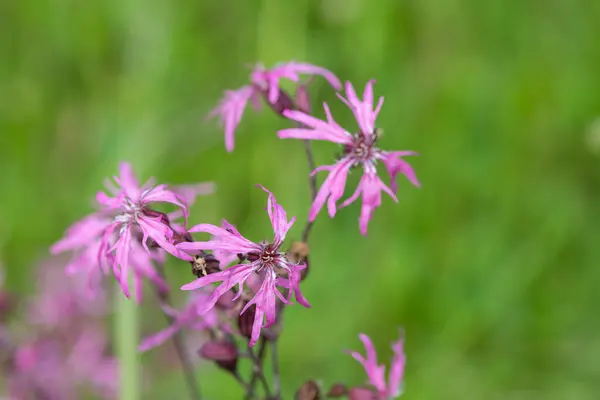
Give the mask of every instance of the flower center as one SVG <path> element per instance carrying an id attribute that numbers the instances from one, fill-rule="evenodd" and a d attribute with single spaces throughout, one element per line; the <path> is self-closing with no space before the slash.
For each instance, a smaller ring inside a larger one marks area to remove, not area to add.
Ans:
<path id="1" fill-rule="evenodd" d="M 259 253 L 248 253 L 247 259 L 252 262 L 256 261 L 260 261 L 260 266 L 257 270 L 258 273 L 261 270 L 266 267 L 272 268 L 276 268 L 278 264 L 279 258 L 282 256 L 279 252 L 277 247 L 273 244 L 265 244 L 263 250 Z"/>
<path id="2" fill-rule="evenodd" d="M 353 166 L 374 162 L 379 151 L 375 144 L 377 137 L 375 136 L 372 138 L 360 132 L 354 135 L 354 139 L 352 144 L 346 146 L 344 150 L 344 155 L 351 158 L 354 162 Z"/>

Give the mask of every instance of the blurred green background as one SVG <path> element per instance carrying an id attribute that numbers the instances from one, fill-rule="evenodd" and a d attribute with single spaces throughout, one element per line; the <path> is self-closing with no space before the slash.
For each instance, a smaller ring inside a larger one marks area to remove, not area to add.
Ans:
<path id="1" fill-rule="evenodd" d="M 252 239 L 269 238 L 264 193 L 253 186 L 257 182 L 271 189 L 288 211 L 299 219 L 290 237 L 298 237 L 308 209 L 307 167 L 301 142 L 278 140 L 274 132 L 287 124 L 268 112 L 247 111 L 237 134 L 235 153 L 225 153 L 222 131 L 215 122 L 203 123 L 203 117 L 217 102 L 223 89 L 240 87 L 249 79 L 246 63 L 297 60 L 323 65 L 361 88 L 368 79 L 377 78 L 376 94 L 386 96 L 378 124 L 385 131 L 382 148 L 416 150 L 422 155 L 411 160 L 424 187 L 419 191 L 402 180 L 398 205 L 386 198 L 371 223 L 366 239 L 358 232 L 359 203 L 344 209 L 332 220 L 323 212 L 312 231 L 311 275 L 303 287 L 314 308 L 290 307 L 280 351 L 285 399 L 307 378 L 362 384 L 365 378 L 361 367 L 343 350 L 362 349 L 357 333 L 371 334 L 384 359 L 390 357 L 389 342 L 397 337 L 397 328 L 404 325 L 407 337 L 406 399 L 600 399 L 600 289 L 600 251 L 598 231 L 600 188 L 600 125 L 593 123 L 600 114 L 600 2 L 579 0 L 515 1 L 442 0 L 148 1 L 0 1 L 0 256 L 8 268 L 8 288 L 27 293 L 35 277 L 33 265 L 70 223 L 91 210 L 91 202 L 104 177 L 115 174 L 119 160 L 131 160 L 142 178 L 156 176 L 160 182 L 187 183 L 212 180 L 219 186 L 216 195 L 201 199 L 192 209 L 192 222 L 217 222 L 225 216 Z M 156 372 L 146 386 L 145 399 L 185 398 L 185 388 L 178 372 L 161 367 L 159 357 L 142 356 L 142 366 Z M 204 391 L 210 399 L 239 397 L 234 381 L 207 364 L 200 372 Z M 317 80 L 313 94 L 316 115 L 323 115 L 319 103 L 327 100 L 341 124 L 352 129 L 353 119 L 323 81 Z M 174 261 L 168 272 L 175 285 L 191 280 L 188 267 Z M 162 318 L 149 308 L 139 318 L 144 332 L 162 326 Z M 318 163 L 330 163 L 337 149 L 325 143 L 314 143 Z M 120 330 L 136 334 L 134 318 Z"/>

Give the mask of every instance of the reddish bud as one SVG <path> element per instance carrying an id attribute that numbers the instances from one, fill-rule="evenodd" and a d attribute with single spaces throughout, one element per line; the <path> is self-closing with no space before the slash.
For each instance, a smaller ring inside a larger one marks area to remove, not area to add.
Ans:
<path id="1" fill-rule="evenodd" d="M 295 97 L 296 103 L 298 110 L 307 114 L 311 113 L 310 99 L 308 91 L 308 85 L 304 84 L 299 84 L 297 88 Z"/>
<path id="2" fill-rule="evenodd" d="M 214 361 L 218 366 L 231 372 L 235 373 L 237 367 L 238 355 L 237 347 L 232 342 L 225 340 L 215 340 L 206 342 L 202 345 L 198 352 L 199 356 L 206 359 Z"/>
<path id="3" fill-rule="evenodd" d="M 348 395 L 349 400 L 378 400 L 377 394 L 372 390 L 368 388 L 362 387 L 354 387 L 349 390 Z"/>
<path id="4" fill-rule="evenodd" d="M 268 90 L 261 91 L 266 103 L 268 103 L 272 110 L 277 114 L 283 116 L 283 110 L 294 110 L 294 103 L 290 96 L 283 90 L 279 89 L 279 96 L 276 102 L 272 104 L 268 100 Z"/>
<path id="5" fill-rule="evenodd" d="M 319 386 L 312 380 L 309 380 L 302 385 L 298 390 L 295 395 L 295 400 L 317 400 L 321 399 Z"/>
<path id="6" fill-rule="evenodd" d="M 342 397 L 348 394 L 348 391 L 347 386 L 341 383 L 335 383 L 330 389 L 327 394 L 327 397 L 333 398 Z"/>
<path id="7" fill-rule="evenodd" d="M 257 305 L 253 304 L 242 314 L 238 318 L 238 327 L 241 335 L 249 339 L 251 338 L 252 334 L 252 329 L 256 312 L 256 306 Z"/>

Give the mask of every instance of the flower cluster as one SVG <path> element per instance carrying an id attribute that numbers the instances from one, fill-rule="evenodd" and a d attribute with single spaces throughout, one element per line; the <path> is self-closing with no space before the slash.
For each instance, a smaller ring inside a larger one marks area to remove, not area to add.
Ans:
<path id="1" fill-rule="evenodd" d="M 362 101 L 357 95 L 352 84 L 347 81 L 345 85 L 346 98 L 338 93 L 338 97 L 353 113 L 359 129 L 353 133 L 342 128 L 334 119 L 327 104 L 323 104 L 327 120 L 324 121 L 304 112 L 305 108 L 293 103 L 289 95 L 285 95 L 285 101 L 280 111 L 283 116 L 299 124 L 299 127 L 284 129 L 278 132 L 279 138 L 289 138 L 328 141 L 342 146 L 343 154 L 334 164 L 321 166 L 315 169 L 312 174 L 322 171 L 329 172 L 312 204 L 309 215 L 309 221 L 314 221 L 326 201 L 330 217 L 334 217 L 337 211 L 337 203 L 344 194 L 348 174 L 352 168 L 362 167 L 363 175 L 354 193 L 342 203 L 341 208 L 349 205 L 362 196 L 362 206 L 359 222 L 360 231 L 363 235 L 367 234 L 368 223 L 372 217 L 375 209 L 381 205 L 383 191 L 397 202 L 398 185 L 396 179 L 399 174 L 404 175 L 414 186 L 421 187 L 412 166 L 402 157 L 417 155 L 415 151 L 388 151 L 380 149 L 377 144 L 381 132 L 375 125 L 377 117 L 382 107 L 384 98 L 380 97 L 375 106 L 373 90 L 374 81 L 370 80 L 366 85 Z M 321 68 L 306 64 L 288 63 L 270 70 L 259 69 L 252 74 L 252 85 L 246 86 L 235 92 L 228 91 L 218 107 L 210 115 L 221 115 L 225 128 L 225 140 L 227 151 L 233 151 L 233 133 L 240 121 L 248 98 L 256 99 L 261 90 L 268 92 L 267 99 L 272 105 L 285 93 L 278 85 L 278 80 L 284 77 L 298 82 L 297 72 L 302 72 L 323 75 L 335 89 L 341 89 L 340 80 L 330 72 Z M 389 176 L 390 186 L 386 185 L 378 175 L 377 166 L 379 162 L 383 163 Z"/>
<path id="2" fill-rule="evenodd" d="M 258 109 L 261 97 L 274 112 L 292 122 L 294 127 L 280 130 L 277 137 L 303 140 L 306 144 L 311 171 L 311 188 L 314 194 L 302 240 L 286 248 L 285 240 L 296 218 L 288 219 L 287 212 L 270 191 L 257 184 L 267 195 L 267 211 L 273 233 L 273 240 L 256 242 L 247 238 L 225 219 L 220 226 L 204 223 L 187 228 L 189 208 L 198 195 L 208 194 L 213 190 L 210 184 L 176 186 L 155 185 L 153 179 L 140 186 L 130 163 L 121 163 L 118 176 L 106 184 L 107 192 L 99 192 L 96 197 L 97 211 L 68 228 L 65 237 L 51 247 L 52 254 L 71 252 L 73 256 L 66 268 L 67 273 L 85 280 L 78 293 L 98 301 L 102 294 L 103 276 L 112 273 L 126 296 L 130 296 L 130 276 L 133 282 L 133 297 L 141 302 L 144 278 L 152 284 L 169 323 L 165 329 L 145 338 L 139 346 L 139 351 L 147 351 L 173 338 L 178 346 L 182 330 L 198 331 L 207 338 L 197 354 L 232 373 L 244 387 L 248 398 L 254 398 L 256 382 L 262 372 L 262 355 L 255 356 L 252 348 L 262 336 L 262 344 L 277 340 L 279 329 L 268 329 L 278 325 L 285 306 L 294 302 L 311 307 L 299 288 L 308 271 L 308 231 L 326 202 L 330 217 L 334 217 L 338 210 L 362 198 L 359 226 L 360 232 L 365 236 L 375 210 L 381 205 L 384 192 L 397 202 L 397 175 L 403 175 L 415 186 L 421 186 L 414 171 L 404 157 L 416 155 L 414 151 L 388 151 L 378 147 L 382 131 L 375 124 L 383 103 L 383 96 L 374 102 L 373 81 L 367 83 L 361 99 L 350 82 L 345 83 L 345 96 L 336 94 L 354 115 L 358 128 L 348 131 L 335 121 L 328 105 L 324 104 L 325 120 L 311 116 L 308 85 L 300 80 L 300 75 L 320 75 L 338 92 L 342 89 L 341 81 L 329 70 L 307 63 L 290 62 L 267 69 L 260 65 L 251 72 L 249 84 L 235 91 L 229 91 L 208 117 L 220 116 L 225 132 L 225 147 L 230 153 L 234 148 L 234 134 L 249 100 Z M 387 383 L 385 379 L 385 366 L 378 365 L 374 348 L 367 335 L 360 335 L 367 351 L 366 358 L 355 352 L 350 354 L 365 367 L 370 387 L 347 388 L 343 385 L 332 388 L 331 397 L 346 396 L 353 400 L 372 399 L 384 400 L 399 396 L 404 367 L 403 340 L 393 343 L 394 356 Z M 171 307 L 163 265 L 168 254 L 191 264 L 195 280 L 180 288 L 192 292 L 187 304 L 180 310 Z M 41 302 L 44 306 L 31 316 L 38 323 L 55 325 L 65 312 L 87 313 L 94 310 L 83 307 L 85 302 L 71 302 L 70 292 L 52 292 Z M 40 366 L 39 354 L 49 361 L 59 356 L 44 342 L 34 342 L 16 353 L 13 372 Z M 339 159 L 318 167 L 313 163 L 310 141 L 329 141 L 342 147 Z M 101 339 L 88 332 L 77 340 L 72 356 L 82 353 L 101 366 L 104 361 L 99 355 L 85 353 L 91 348 L 102 348 Z M 238 357 L 248 357 L 253 363 L 253 375 L 249 383 L 244 382 L 236 369 Z M 362 175 L 354 193 L 342 201 L 350 171 L 361 168 Z M 303 399 L 318 398 L 319 385 L 309 380 L 296 397 Z M 292 97 L 279 85 L 282 78 L 297 83 L 296 95 Z M 328 171 L 328 175 L 318 190 L 313 176 L 320 171 Z M 267 380 L 261 377 L 267 398 L 279 398 L 279 394 L 270 395 Z M 247 339 L 247 350 L 237 350 L 240 337 Z M 167 213 L 156 210 L 157 205 L 173 207 L 174 211 Z M 210 234 L 209 239 L 195 241 L 194 234 Z M 58 380 L 35 369 L 35 373 L 47 380 Z M 386 170 L 388 177 L 380 177 L 380 164 Z M 38 383 L 26 380 L 27 387 L 37 387 Z M 189 363 L 181 359 L 185 369 Z M 87 373 L 84 369 L 72 373 Z"/>

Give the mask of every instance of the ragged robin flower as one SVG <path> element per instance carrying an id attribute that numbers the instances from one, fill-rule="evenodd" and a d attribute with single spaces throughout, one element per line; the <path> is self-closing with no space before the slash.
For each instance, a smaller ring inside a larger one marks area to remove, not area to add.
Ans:
<path id="1" fill-rule="evenodd" d="M 216 282 L 222 282 L 215 290 L 199 312 L 205 313 L 212 309 L 219 299 L 239 284 L 239 288 L 235 300 L 243 294 L 245 285 L 251 277 L 258 276 L 260 283 L 252 298 L 241 311 L 241 315 L 254 304 L 256 308 L 249 345 L 253 346 L 260 336 L 261 328 L 267 328 L 276 322 L 276 298 L 286 304 L 290 303 L 293 294 L 298 302 L 306 307 L 310 306 L 302 294 L 299 287 L 301 276 L 300 272 L 305 266 L 294 263 L 288 260 L 285 253 L 281 248 L 287 233 L 295 221 L 295 217 L 288 221 L 286 213 L 282 206 L 278 204 L 272 193 L 261 187 L 268 195 L 268 213 L 274 232 L 274 240 L 270 243 L 265 242 L 257 243 L 244 238 L 232 225 L 225 222 L 226 228 L 208 224 L 200 224 L 190 228 L 188 232 L 205 232 L 214 236 L 211 240 L 203 242 L 183 242 L 176 245 L 179 249 L 193 254 L 200 251 L 209 250 L 241 255 L 249 263 L 239 263 L 219 272 L 204 276 L 182 287 L 182 290 L 195 290 Z M 281 292 L 278 287 L 288 289 L 287 299 Z"/>
<path id="2" fill-rule="evenodd" d="M 225 143 L 228 153 L 234 150 L 234 136 L 235 130 L 241 120 L 248 101 L 252 102 L 256 110 L 260 108 L 260 97 L 264 98 L 266 102 L 280 113 L 291 106 L 291 101 L 280 88 L 279 79 L 286 79 L 298 83 L 302 74 L 323 76 L 335 90 L 341 89 L 341 84 L 338 78 L 331 72 L 324 68 L 310 64 L 291 61 L 277 65 L 269 70 L 260 64 L 254 68 L 250 76 L 250 84 L 235 90 L 227 90 L 216 108 L 212 110 L 208 116 L 210 118 L 219 116 L 225 131 Z"/>
<path id="3" fill-rule="evenodd" d="M 357 121 L 359 130 L 353 133 L 346 130 L 336 123 L 332 116 L 328 105 L 324 104 L 327 121 L 321 120 L 300 111 L 290 110 L 283 111 L 284 116 L 302 124 L 303 127 L 280 130 L 278 134 L 280 138 L 292 138 L 310 140 L 322 140 L 340 144 L 343 148 L 343 155 L 332 165 L 327 165 L 316 168 L 312 174 L 325 170 L 330 173 L 323 183 L 312 205 L 308 219 L 313 222 L 326 201 L 330 217 L 336 216 L 337 203 L 343 195 L 348 174 L 352 168 L 362 167 L 363 175 L 355 192 L 340 205 L 344 207 L 352 203 L 362 195 L 362 206 L 359 222 L 360 232 L 366 236 L 368 224 L 376 208 L 381 205 L 382 197 L 381 192 L 385 192 L 397 201 L 396 195 L 397 189 L 396 177 L 400 173 L 404 175 L 416 186 L 421 186 L 411 166 L 401 157 L 415 155 L 414 151 L 385 151 L 376 146 L 381 132 L 375 127 L 375 122 L 383 103 L 383 97 L 379 98 L 377 105 L 373 108 L 373 81 L 369 81 L 366 86 L 363 100 L 359 99 L 352 85 L 348 81 L 345 86 L 347 99 L 338 94 L 338 96 L 352 111 Z M 390 177 L 390 186 L 386 185 L 378 175 L 377 167 L 379 162 L 383 163 Z"/>
<path id="4" fill-rule="evenodd" d="M 114 177 L 114 183 L 107 183 L 108 194 L 101 191 L 96 196 L 99 210 L 74 224 L 68 229 L 65 237 L 51 247 L 51 252 L 55 254 L 67 251 L 75 251 L 77 257 L 69 264 L 68 272 L 83 271 L 90 276 L 90 283 L 98 280 L 98 269 L 105 270 L 106 264 L 110 266 L 124 293 L 128 298 L 130 294 L 128 278 L 129 270 L 133 268 L 136 300 L 141 294 L 140 276 L 147 276 L 162 290 L 167 290 L 161 278 L 152 265 L 152 261 L 161 261 L 163 257 L 163 250 L 177 257 L 191 262 L 191 257 L 177 249 L 174 244 L 175 231 L 168 214 L 155 211 L 151 207 L 158 203 L 168 203 L 177 207 L 178 211 L 171 215 L 187 217 L 189 199 L 195 194 L 206 194 L 210 192 L 210 187 L 206 185 L 189 185 L 182 187 L 181 193 L 164 185 L 154 185 L 152 180 L 140 186 L 130 164 L 125 162 L 120 164 L 120 175 Z"/>

